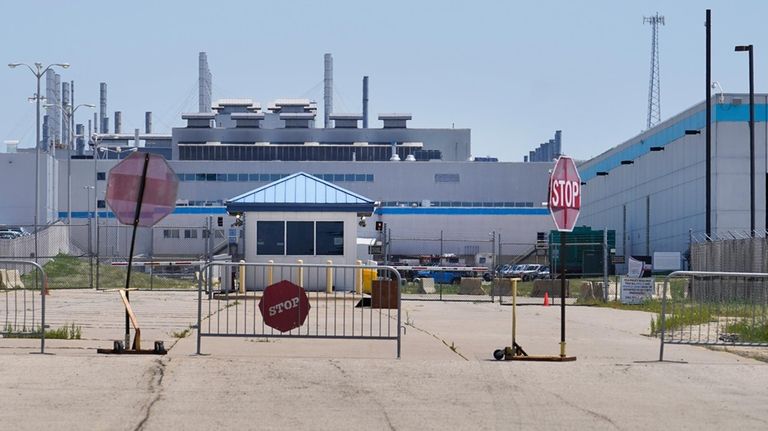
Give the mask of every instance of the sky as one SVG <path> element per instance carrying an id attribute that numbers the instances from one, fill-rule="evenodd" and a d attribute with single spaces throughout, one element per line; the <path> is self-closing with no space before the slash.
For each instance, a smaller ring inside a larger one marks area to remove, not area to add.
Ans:
<path id="1" fill-rule="evenodd" d="M 309 98 L 318 102 L 318 125 L 322 125 L 323 55 L 330 52 L 334 59 L 334 111 L 361 112 L 362 76 L 370 76 L 370 125 L 379 128 L 378 113 L 404 112 L 413 114 L 410 128 L 470 128 L 474 156 L 494 156 L 503 161 L 522 161 L 525 154 L 563 130 L 563 153 L 584 161 L 639 134 L 646 127 L 652 29 L 642 19 L 660 12 L 667 24 L 659 30 L 662 121 L 705 99 L 705 9 L 712 8 L 712 76 L 726 92 L 748 92 L 748 56 L 733 51 L 734 45 L 754 44 L 756 92 L 764 92 L 768 86 L 768 33 L 764 29 L 768 1 L 625 1 L 605 0 L 473 1 L 389 0 L 385 2 L 361 1 L 138 1 L 41 1 L 4 3 L 0 33 L 2 62 L 70 63 L 70 69 L 61 71 L 62 81 L 75 80 L 76 103 L 98 103 L 100 81 L 108 83 L 108 114 L 112 128 L 114 111 L 122 111 L 124 132 L 144 127 L 144 111 L 153 111 L 155 132 L 170 133 L 171 127 L 184 127 L 180 113 L 197 111 L 197 64 L 199 51 L 206 51 L 213 78 L 213 98 L 251 98 L 265 107 L 277 98 Z M 21 140 L 21 147 L 32 147 L 34 139 L 34 105 L 26 101 L 35 91 L 35 78 L 28 70 L 1 68 L 0 79 L 0 141 Z M 80 107 L 75 120 L 86 123 L 93 113 Z"/>

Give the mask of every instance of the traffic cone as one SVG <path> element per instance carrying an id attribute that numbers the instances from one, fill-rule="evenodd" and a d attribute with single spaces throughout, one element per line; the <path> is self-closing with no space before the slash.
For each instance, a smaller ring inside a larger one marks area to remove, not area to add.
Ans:
<path id="1" fill-rule="evenodd" d="M 543 306 L 548 307 L 549 305 L 549 297 L 548 292 L 545 292 Z"/>

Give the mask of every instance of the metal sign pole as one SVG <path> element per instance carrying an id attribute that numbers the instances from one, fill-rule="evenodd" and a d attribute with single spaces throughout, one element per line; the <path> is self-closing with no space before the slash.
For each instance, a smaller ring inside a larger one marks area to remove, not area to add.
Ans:
<path id="1" fill-rule="evenodd" d="M 137 228 L 139 223 L 146 182 L 146 178 L 150 157 L 149 153 L 145 153 L 144 162 L 142 174 L 140 182 L 139 192 L 136 207 L 135 215 L 133 223 L 133 228 L 129 254 L 125 290 L 126 302 L 129 302 L 129 291 L 133 257 Z M 125 346 L 128 347 L 130 340 L 130 317 L 128 308 L 126 308 L 125 317 Z"/>
<path id="2" fill-rule="evenodd" d="M 566 326 L 565 322 L 566 316 L 565 304 L 566 294 L 566 281 L 565 277 L 566 273 L 566 268 L 565 270 L 567 260 L 566 253 L 566 244 L 567 232 L 564 231 L 560 233 L 561 244 L 560 251 L 561 272 L 560 270 L 561 286 L 561 331 L 560 354 L 561 358 L 566 356 L 566 340 L 565 342 Z"/>

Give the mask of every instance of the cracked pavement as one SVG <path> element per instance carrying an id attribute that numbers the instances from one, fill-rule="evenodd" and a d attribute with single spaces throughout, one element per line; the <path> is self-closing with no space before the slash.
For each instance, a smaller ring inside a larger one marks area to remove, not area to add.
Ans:
<path id="1" fill-rule="evenodd" d="M 169 348 L 168 356 L 96 355 L 95 347 L 109 347 L 113 338 L 120 338 L 123 319 L 117 299 L 93 291 L 56 292 L 50 297 L 52 326 L 73 320 L 83 326 L 83 341 L 49 340 L 47 355 L 33 354 L 37 346 L 33 340 L 0 339 L 0 421 L 5 429 L 86 429 L 105 430 L 222 429 L 325 429 L 420 430 L 593 429 L 712 428 L 768 429 L 768 364 L 726 353 L 690 346 L 666 346 L 667 363 L 657 363 L 658 340 L 646 336 L 650 314 L 589 307 L 568 307 L 568 353 L 578 357 L 576 363 L 497 362 L 490 359 L 493 350 L 510 344 L 510 307 L 487 303 L 404 302 L 409 326 L 403 338 L 403 358 L 397 361 L 393 341 L 219 338 L 203 338 L 202 356 L 195 355 L 195 333 L 178 341 L 171 335 L 193 324 L 196 310 L 195 295 L 170 292 L 132 292 L 145 343 L 161 338 Z M 534 305 L 519 306 L 517 341 L 531 354 L 556 354 L 559 350 L 559 308 Z"/>

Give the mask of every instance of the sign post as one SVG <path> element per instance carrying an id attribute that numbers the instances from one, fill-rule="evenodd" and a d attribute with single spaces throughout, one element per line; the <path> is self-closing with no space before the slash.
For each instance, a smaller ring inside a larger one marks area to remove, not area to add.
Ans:
<path id="1" fill-rule="evenodd" d="M 560 246 L 558 250 L 552 250 L 552 256 L 557 258 L 560 268 L 561 290 L 561 328 L 560 351 L 559 356 L 542 356 L 528 355 L 515 341 L 516 321 L 516 280 L 513 278 L 513 322 L 512 345 L 505 348 L 494 351 L 493 356 L 497 360 L 551 361 L 555 362 L 576 361 L 576 356 L 566 356 L 566 345 L 565 338 L 566 330 L 565 319 L 566 315 L 565 308 L 566 293 L 567 233 L 572 231 L 577 221 L 581 205 L 581 180 L 574 162 L 570 157 L 560 156 L 557 160 L 549 178 L 548 206 L 558 231 L 560 232 Z"/>
<path id="2" fill-rule="evenodd" d="M 567 233 L 572 231 L 579 216 L 581 204 L 581 180 L 574 161 L 570 157 L 560 156 L 557 160 L 551 174 L 549 182 L 549 194 L 548 205 L 557 229 L 560 233 L 560 249 L 559 253 L 561 288 L 561 326 L 560 357 L 566 358 L 566 326 L 565 322 L 566 316 L 565 302 L 566 294 L 567 237 Z"/>
<path id="3" fill-rule="evenodd" d="M 129 300 L 129 291 L 136 235 L 138 226 L 151 227 L 174 211 L 178 186 L 178 177 L 161 155 L 147 153 L 135 152 L 115 165 L 109 172 L 106 195 L 106 202 L 119 221 L 133 227 L 129 254 L 125 288 L 123 293 L 126 309 L 125 346 L 130 345 L 130 322 L 133 321 L 137 332 L 132 350 L 140 350 L 140 332 L 130 309 Z"/>

